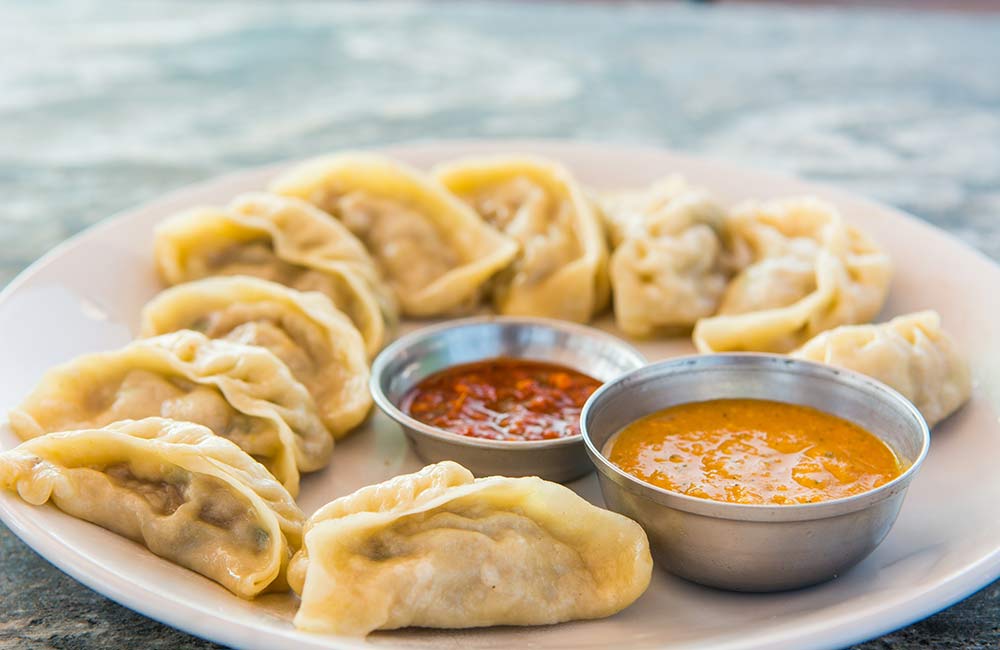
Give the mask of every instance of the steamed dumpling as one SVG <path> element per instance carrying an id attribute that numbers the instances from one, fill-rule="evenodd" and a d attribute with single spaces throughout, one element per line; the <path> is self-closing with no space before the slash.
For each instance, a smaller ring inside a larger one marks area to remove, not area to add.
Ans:
<path id="1" fill-rule="evenodd" d="M 374 630 L 407 627 L 463 628 L 496 625 L 538 625 L 609 616 L 628 606 L 644 592 L 651 578 L 652 561 L 645 532 L 631 519 L 593 506 L 563 486 L 536 478 L 476 478 L 457 463 L 446 461 L 359 491 L 325 505 L 307 522 L 303 549 L 293 557 L 289 570 L 289 583 L 302 599 L 294 624 L 307 631 L 363 636 Z"/>
<path id="2" fill-rule="evenodd" d="M 489 223 L 520 243 L 520 254 L 496 279 L 493 291 L 495 307 L 501 314 L 546 317 L 585 323 L 607 305 L 609 294 L 607 274 L 607 249 L 599 217 L 571 173 L 557 163 L 529 157 L 499 157 L 456 161 L 438 168 L 435 174 L 446 187 L 472 207 Z"/>
<path id="3" fill-rule="evenodd" d="M 605 201 L 604 211 L 609 224 L 614 224 L 611 234 L 619 241 L 611 257 L 610 275 L 614 298 L 614 311 L 617 324 L 627 334 L 634 336 L 649 336 L 662 331 L 691 328 L 698 319 L 715 314 L 731 273 L 732 263 L 726 226 L 726 212 L 704 191 L 691 188 L 679 177 L 671 177 L 643 191 L 619 195 Z"/>
<path id="4" fill-rule="evenodd" d="M 285 572 L 290 554 L 299 548 L 304 517 L 288 492 L 258 463 L 232 443 L 197 424 L 158 418 L 113 423 L 104 428 L 53 433 L 30 440 L 0 455 L 0 488 L 16 492 L 26 502 L 38 506 L 50 501 L 60 510 L 145 545 L 155 554 L 212 579 L 242 598 L 251 598 L 266 590 L 287 588 Z"/>
<path id="5" fill-rule="evenodd" d="M 333 306 L 327 296 L 314 292 L 300 292 L 272 282 L 244 276 L 209 278 L 176 286 L 157 295 L 143 310 L 141 335 L 149 337 L 184 329 L 196 330 L 212 338 L 222 338 L 239 343 L 264 347 L 276 355 L 311 393 L 326 427 L 336 437 L 341 437 L 355 427 L 366 417 L 372 402 L 368 387 L 369 372 L 364 344 L 360 334 L 347 317 Z"/>
<path id="6" fill-rule="evenodd" d="M 160 224 L 156 229 L 155 252 L 157 265 L 164 280 L 172 285 L 216 275 L 248 275 L 276 282 L 301 291 L 318 291 L 328 296 L 352 321 L 363 336 L 369 355 L 377 352 L 386 339 L 386 321 L 394 322 L 395 306 L 390 290 L 380 280 L 373 261 L 362 244 L 342 225 L 304 201 L 263 193 L 240 195 L 224 208 L 197 208 L 183 212 Z"/>
<path id="7" fill-rule="evenodd" d="M 652 214 L 657 214 L 685 195 L 695 193 L 704 196 L 704 191 L 693 187 L 683 176 L 674 174 L 654 182 L 643 190 L 626 190 L 603 192 L 597 197 L 604 226 L 613 249 L 618 247 L 634 229 L 642 230 L 644 221 Z M 705 205 L 711 212 L 717 211 L 718 207 Z"/>
<path id="8" fill-rule="evenodd" d="M 516 244 L 483 222 L 476 214 L 450 194 L 433 179 L 390 159 L 372 154 L 345 154 L 319 158 L 299 165 L 273 181 L 271 188 L 276 193 L 307 200 L 336 218 L 365 243 L 397 297 L 404 313 L 416 317 L 439 316 L 471 309 L 478 301 L 485 283 L 512 260 L 518 250 Z"/>
<path id="9" fill-rule="evenodd" d="M 866 374 L 892 387 L 913 402 L 931 426 L 951 414 L 969 399 L 972 387 L 969 366 L 951 337 L 941 329 L 940 316 L 934 311 L 924 311 L 897 317 L 882 324 L 844 326 L 822 333 L 791 354 L 795 357 L 830 364 Z"/>
<path id="10" fill-rule="evenodd" d="M 300 471 L 315 471 L 327 465 L 334 441 L 323 425 L 311 396 L 277 357 L 265 348 L 212 339 L 192 331 L 182 331 L 134 342 L 118 350 L 81 356 L 47 372 L 38 386 L 21 405 L 10 413 L 10 425 L 19 438 L 30 439 L 49 432 L 103 427 L 115 421 L 156 416 L 195 422 L 230 440 L 264 464 L 293 495 L 297 494 Z"/>
<path id="11" fill-rule="evenodd" d="M 842 325 L 868 322 L 877 315 L 887 295 L 891 274 L 891 264 L 887 255 L 868 236 L 845 224 L 835 207 L 817 199 L 806 198 L 747 205 L 736 210 L 728 221 L 728 227 L 738 248 L 736 257 L 743 256 L 748 262 L 725 289 L 717 316 L 698 320 L 692 337 L 700 352 L 745 351 L 788 352 L 818 333 Z"/>

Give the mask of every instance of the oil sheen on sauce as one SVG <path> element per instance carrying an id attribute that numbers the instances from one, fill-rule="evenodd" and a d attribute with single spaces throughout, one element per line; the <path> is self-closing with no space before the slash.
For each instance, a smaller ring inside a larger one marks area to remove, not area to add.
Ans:
<path id="1" fill-rule="evenodd" d="M 420 421 L 464 436 L 507 441 L 531 441 L 555 439 L 580 435 L 580 412 L 588 397 L 601 385 L 600 381 L 572 369 L 552 363 L 518 358 L 495 358 L 446 368 L 425 378 L 406 394 L 401 403 L 402 410 Z"/>
<path id="2" fill-rule="evenodd" d="M 878 437 L 846 419 L 808 407 L 765 400 L 741 399 L 723 399 L 675 405 L 632 422 L 610 440 L 605 450 L 610 461 L 626 472 L 652 485 L 690 496 L 726 502 L 753 504 L 791 504 L 812 503 L 860 494 L 891 481 L 904 470 L 893 451 Z"/>

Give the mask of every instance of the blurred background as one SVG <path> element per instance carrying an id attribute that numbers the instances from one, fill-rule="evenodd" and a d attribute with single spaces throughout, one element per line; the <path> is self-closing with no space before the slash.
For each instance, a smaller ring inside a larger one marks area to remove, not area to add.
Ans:
<path id="1" fill-rule="evenodd" d="M 1000 0 L 900 0 L 875 9 L 866 2 L 793 4 L 626 2 L 372 2 L 360 3 L 215 1 L 17 0 L 0 4 L 0 189 L 5 197 L 0 237 L 9 246 L 0 264 L 2 283 L 60 239 L 103 217 L 169 190 L 228 170 L 345 147 L 439 137 L 557 137 L 662 145 L 825 180 L 902 207 L 945 226 L 989 254 L 1000 257 L 1000 233 L 978 229 L 1000 213 L 1000 18 Z"/>
<path id="2" fill-rule="evenodd" d="M 663 146 L 825 181 L 903 208 L 952 232 L 995 259 L 1000 259 L 1000 0 L 899 0 L 892 2 L 552 2 L 546 1 L 392 2 L 105 0 L 6 0 L 0 11 L 0 286 L 53 245 L 98 220 L 190 183 L 241 168 L 338 149 L 435 138 L 564 138 Z M 0 526 L 0 648 L 124 647 L 203 648 L 214 647 L 157 625 L 98 597 L 47 565 Z M 862 648 L 997 648 L 1000 643 L 1000 587 L 996 586 L 928 621 Z"/>

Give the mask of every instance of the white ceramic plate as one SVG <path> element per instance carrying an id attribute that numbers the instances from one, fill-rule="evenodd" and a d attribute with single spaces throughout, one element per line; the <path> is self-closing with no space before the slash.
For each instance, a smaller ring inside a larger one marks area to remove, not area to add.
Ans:
<path id="1" fill-rule="evenodd" d="M 745 595 L 702 588 L 656 570 L 648 592 L 623 613 L 607 619 L 536 628 L 498 628 L 457 631 L 406 630 L 372 635 L 366 641 L 300 633 L 291 626 L 295 598 L 282 594 L 247 603 L 202 577 L 157 558 L 135 544 L 48 507 L 30 507 L 9 494 L 0 494 L 0 519 L 46 559 L 91 588 L 139 612 L 193 634 L 239 648 L 354 648 L 368 645 L 416 648 L 589 647 L 712 649 L 831 648 L 848 645 L 911 623 L 955 602 L 1000 576 L 1000 474 L 995 469 L 1000 453 L 1000 340 L 993 331 L 1000 319 L 1000 268 L 945 234 L 895 210 L 811 184 L 657 150 L 549 142 L 449 142 L 392 148 L 387 152 L 421 167 L 461 155 L 510 151 L 535 153 L 564 161 L 584 182 L 597 187 L 637 186 L 669 172 L 681 172 L 730 201 L 810 192 L 834 201 L 846 215 L 889 249 L 898 270 L 884 316 L 933 307 L 971 357 L 977 382 L 973 399 L 961 412 L 935 430 L 930 455 L 911 488 L 896 525 L 882 545 L 860 565 L 834 581 L 807 590 L 773 595 Z M 82 353 L 118 347 L 133 338 L 141 306 L 159 290 L 151 256 L 153 225 L 179 208 L 204 203 L 222 203 L 238 192 L 260 188 L 281 166 L 224 177 L 190 188 L 110 220 L 60 246 L 16 279 L 0 296 L 0 332 L 4 362 L 0 367 L 0 407 L 5 411 L 20 401 L 49 367 Z M 304 479 L 300 503 L 307 514 L 335 497 L 420 466 L 397 429 L 378 414 L 366 429 L 338 444 L 331 467 Z M 651 360 L 692 351 L 687 339 L 639 345 Z M 594 475 L 572 485 L 579 493 L 601 504 Z M 0 432 L 0 447 L 9 448 L 18 442 L 6 426 Z"/>

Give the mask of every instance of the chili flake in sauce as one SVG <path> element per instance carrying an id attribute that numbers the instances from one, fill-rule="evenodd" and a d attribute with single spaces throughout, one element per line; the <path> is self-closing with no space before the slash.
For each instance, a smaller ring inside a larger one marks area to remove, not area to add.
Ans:
<path id="1" fill-rule="evenodd" d="M 552 363 L 512 358 L 497 358 L 451 367 L 433 374 L 422 380 L 403 397 L 401 408 L 417 420 L 465 436 L 497 440 L 518 441 L 548 440 L 580 435 L 579 417 L 584 403 L 602 382 L 575 370 Z"/>

